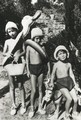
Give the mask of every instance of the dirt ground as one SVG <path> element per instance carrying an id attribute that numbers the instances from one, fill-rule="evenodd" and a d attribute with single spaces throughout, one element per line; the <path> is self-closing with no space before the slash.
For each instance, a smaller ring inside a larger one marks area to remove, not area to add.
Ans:
<path id="1" fill-rule="evenodd" d="M 11 102 L 9 90 L 9 81 L 5 70 L 0 66 L 0 120 L 29 120 L 28 115 L 30 108 L 30 96 L 31 88 L 30 79 L 27 78 L 25 74 L 24 79 L 24 84 L 26 96 L 25 100 L 26 102 L 27 111 L 26 112 L 22 117 L 20 114 L 20 110 L 21 102 L 19 89 L 16 87 L 15 94 L 16 92 L 16 104 L 18 108 L 17 114 L 15 116 L 11 116 L 10 113 L 11 106 Z M 39 115 L 37 112 L 35 115 L 32 119 L 33 120 L 39 120 L 37 119 L 42 120 L 48 120 L 48 115 L 53 112 L 54 112 L 54 107 L 55 109 L 53 102 L 50 102 L 50 105 L 49 103 L 46 109 L 46 114 L 44 115 Z M 36 103 L 35 101 L 35 107 L 37 111 L 38 101 L 38 97 L 37 95 L 35 99 Z M 55 119 L 53 117 L 52 116 L 51 120 Z M 81 112 L 81 108 L 80 106 L 80 110 Z M 81 120 L 81 118 L 79 119 Z"/>
<path id="2" fill-rule="evenodd" d="M 0 120 L 15 120 L 13 119 L 18 120 L 29 120 L 28 115 L 28 113 L 30 109 L 30 93 L 31 91 L 30 80 L 27 79 L 25 75 L 25 83 L 24 83 L 26 95 L 26 100 L 25 98 L 27 110 L 25 114 L 22 116 L 21 116 L 19 111 L 21 103 L 20 94 L 19 90 L 20 89 L 16 88 L 16 103 L 18 107 L 18 110 L 16 115 L 15 116 L 11 116 L 10 114 L 11 102 L 9 90 L 9 84 L 8 86 L 9 81 L 7 76 L 6 78 L 6 74 L 4 71 L 2 76 L 0 76 Z M 36 119 L 42 120 L 46 120 L 48 116 L 49 113 L 53 111 L 54 111 L 54 106 L 52 101 L 47 107 L 47 111 L 46 109 L 47 113 L 44 115 L 39 115 L 37 112 L 35 115 L 32 119 L 33 120 L 38 120 Z M 36 99 L 35 106 L 37 110 L 38 102 L 38 98 L 36 95 Z M 0 70 L 3 71 L 3 69 L 4 68 L 0 67 Z"/>

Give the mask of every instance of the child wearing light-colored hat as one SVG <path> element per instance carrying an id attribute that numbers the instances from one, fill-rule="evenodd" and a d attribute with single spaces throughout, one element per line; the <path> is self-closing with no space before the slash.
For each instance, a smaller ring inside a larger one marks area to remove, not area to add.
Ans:
<path id="1" fill-rule="evenodd" d="M 60 50 L 66 51 L 67 55 L 67 58 L 69 58 L 69 52 L 66 48 L 66 47 L 62 45 L 58 45 L 60 46 L 56 47 L 54 54 L 54 58 L 57 60 L 58 60 L 58 56 L 57 55 Z"/>
<path id="2" fill-rule="evenodd" d="M 54 58 L 58 61 L 54 64 L 51 76 L 51 85 L 54 86 L 54 81 L 56 81 L 57 89 L 61 91 L 60 92 L 64 95 L 66 99 L 65 110 L 65 114 L 64 119 L 66 119 L 70 120 L 70 116 L 71 116 L 69 112 L 70 106 L 73 99 L 74 103 L 72 114 L 72 118 L 75 119 L 75 118 L 77 119 L 79 118 L 77 110 L 77 99 L 76 90 L 78 90 L 77 88 L 77 84 L 75 80 L 74 74 L 73 73 L 71 64 L 65 59 L 69 58 L 69 53 L 65 46 L 61 45 L 60 45 L 58 46 L 57 46 L 54 53 Z M 59 112 L 60 111 L 58 111 L 57 116 Z"/>
<path id="3" fill-rule="evenodd" d="M 38 26 L 37 28 L 33 28 L 31 31 L 31 39 L 33 39 L 38 36 L 41 37 L 45 36 L 44 35 L 42 29 L 41 30 Z"/>
<path id="4" fill-rule="evenodd" d="M 31 108 L 29 112 L 29 117 L 32 118 L 34 116 L 35 112 L 34 105 L 34 101 L 36 90 L 37 83 L 38 83 L 39 97 L 38 109 L 38 113 L 43 114 L 47 113 L 46 112 L 42 107 L 42 95 L 43 93 L 42 88 L 43 84 L 44 68 L 44 62 L 42 58 L 41 57 L 40 53 L 35 50 L 35 49 L 30 46 L 27 46 L 26 54 L 27 70 L 27 76 L 29 77 L 31 74 L 31 99 L 30 97 L 31 102 L 30 105 L 31 103 Z M 43 40 L 44 35 L 42 29 L 38 27 L 36 27 L 32 29 L 31 32 L 31 40 L 32 40 L 37 44 L 41 46 L 41 48 L 45 50 L 45 49 L 44 45 L 41 45 L 41 41 Z"/>
<path id="5" fill-rule="evenodd" d="M 17 36 L 21 34 L 18 34 L 18 28 L 16 24 L 17 23 L 15 23 L 11 21 L 10 21 L 8 22 L 7 23 L 5 27 L 5 31 L 10 38 L 6 40 L 4 44 L 4 48 L 3 53 L 4 57 L 9 57 L 10 59 L 9 58 L 9 63 L 7 65 L 13 64 L 16 63 L 14 64 L 18 63 L 22 63 L 22 56 L 24 59 L 23 52 L 23 45 L 21 45 L 19 49 L 19 46 L 18 48 L 14 54 L 12 55 L 11 51 L 13 50 L 13 45 L 14 47 L 17 42 Z M 17 75 L 12 75 L 7 71 L 9 75 L 9 80 L 10 92 L 12 103 L 10 114 L 13 115 L 15 115 L 17 112 L 17 108 L 15 98 L 16 100 L 15 92 L 15 88 L 14 83 L 17 82 L 20 90 L 21 96 L 21 102 L 22 102 L 20 110 L 20 114 L 24 114 L 26 111 L 25 98 L 25 94 L 23 79 L 23 72 L 22 75 L 19 75 L 15 76 Z M 15 81 L 15 77 L 17 80 L 18 81 Z M 10 69 L 13 71 L 13 68 Z"/>
<path id="6" fill-rule="evenodd" d="M 9 28 L 14 28 L 18 30 L 18 28 L 16 24 L 17 23 L 11 22 L 13 21 L 9 21 L 6 25 L 5 30 L 5 32 L 7 32 Z"/>

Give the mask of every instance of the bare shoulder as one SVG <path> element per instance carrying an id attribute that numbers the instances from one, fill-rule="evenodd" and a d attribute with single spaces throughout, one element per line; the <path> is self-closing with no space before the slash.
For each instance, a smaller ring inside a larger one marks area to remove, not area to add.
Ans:
<path id="1" fill-rule="evenodd" d="M 68 62 L 67 65 L 68 63 L 68 67 L 71 67 L 71 63 Z"/>
<path id="2" fill-rule="evenodd" d="M 8 39 L 6 40 L 5 41 L 6 44 L 11 44 L 11 39 Z"/>
<path id="3" fill-rule="evenodd" d="M 31 49 L 31 47 L 29 46 L 27 46 L 27 49 Z"/>
<path id="4" fill-rule="evenodd" d="M 55 62 L 53 66 L 55 68 L 59 67 L 58 66 L 58 62 Z"/>
<path id="5" fill-rule="evenodd" d="M 32 48 L 29 46 L 27 46 L 27 50 L 31 50 Z"/>

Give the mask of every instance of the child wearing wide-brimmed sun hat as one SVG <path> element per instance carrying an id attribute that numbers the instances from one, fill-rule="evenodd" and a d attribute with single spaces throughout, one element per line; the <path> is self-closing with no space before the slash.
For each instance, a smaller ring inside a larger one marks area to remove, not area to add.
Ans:
<path id="1" fill-rule="evenodd" d="M 72 117 L 74 118 L 77 118 L 78 120 L 79 116 L 76 116 L 79 114 L 75 111 L 77 111 L 77 97 L 76 93 L 75 88 L 77 89 L 77 84 L 75 80 L 74 74 L 73 73 L 71 64 L 69 63 L 67 59 L 69 58 L 69 52 L 65 46 L 61 45 L 57 46 L 54 52 L 54 58 L 58 61 L 54 64 L 51 76 L 51 85 L 54 86 L 54 82 L 56 78 L 56 81 L 57 89 L 61 91 L 60 92 L 64 95 L 66 99 L 65 110 L 65 116 L 63 116 L 67 119 L 70 119 L 70 115 L 69 111 L 72 100 L 73 98 L 74 104 L 72 113 Z"/>

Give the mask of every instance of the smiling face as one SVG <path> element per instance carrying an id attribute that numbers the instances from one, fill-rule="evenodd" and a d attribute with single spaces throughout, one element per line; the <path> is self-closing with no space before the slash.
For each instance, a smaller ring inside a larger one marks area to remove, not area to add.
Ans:
<path id="1" fill-rule="evenodd" d="M 67 56 L 67 52 L 63 50 L 59 50 L 61 51 L 58 51 L 57 55 L 58 59 L 59 60 L 63 61 L 66 60 Z"/>
<path id="2" fill-rule="evenodd" d="M 8 34 L 11 38 L 15 39 L 17 35 L 17 30 L 13 28 L 9 28 L 7 32 L 8 32 Z"/>

